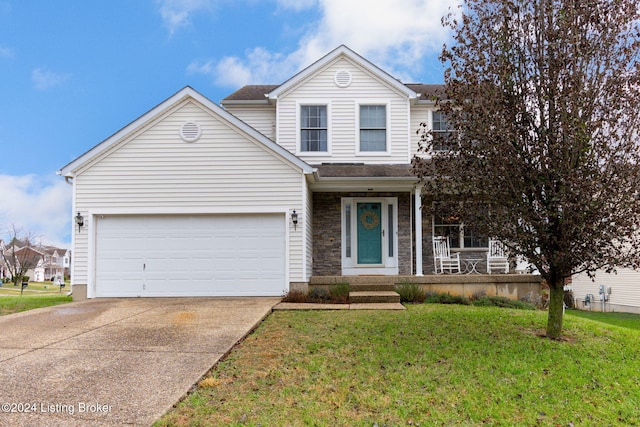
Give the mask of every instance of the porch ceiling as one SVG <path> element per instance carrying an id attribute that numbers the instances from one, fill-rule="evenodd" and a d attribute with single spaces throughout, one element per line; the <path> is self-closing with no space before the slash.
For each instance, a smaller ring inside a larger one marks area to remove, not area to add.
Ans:
<path id="1" fill-rule="evenodd" d="M 315 179 L 311 184 L 311 190 L 316 191 L 362 191 L 369 192 L 392 191 L 411 191 L 418 181 L 416 177 L 410 173 L 411 165 L 407 164 L 381 165 L 349 164 L 322 164 L 313 166 L 316 171 L 314 175 Z"/>

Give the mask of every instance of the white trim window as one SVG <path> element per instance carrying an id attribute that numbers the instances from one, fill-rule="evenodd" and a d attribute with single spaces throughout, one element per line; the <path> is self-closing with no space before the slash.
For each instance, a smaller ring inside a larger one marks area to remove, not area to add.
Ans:
<path id="1" fill-rule="evenodd" d="M 359 144 L 358 151 L 362 153 L 386 153 L 388 150 L 387 131 L 388 127 L 387 106 L 383 104 L 377 104 L 367 105 L 363 104 L 359 106 Z"/>
<path id="2" fill-rule="evenodd" d="M 300 105 L 300 152 L 328 152 L 328 118 L 326 105 Z"/>
<path id="3" fill-rule="evenodd" d="M 445 114 L 439 111 L 432 111 L 432 124 L 433 146 L 433 151 L 437 152 L 448 151 L 452 148 L 446 143 L 453 132 Z"/>

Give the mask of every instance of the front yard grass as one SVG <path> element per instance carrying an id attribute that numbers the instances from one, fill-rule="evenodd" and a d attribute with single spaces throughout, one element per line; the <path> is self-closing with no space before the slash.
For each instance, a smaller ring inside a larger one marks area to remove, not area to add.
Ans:
<path id="1" fill-rule="evenodd" d="M 0 316 L 6 315 L 38 308 L 66 303 L 72 301 L 72 297 L 63 294 L 39 295 L 26 295 L 4 295 L 0 296 Z"/>
<path id="2" fill-rule="evenodd" d="M 640 425 L 640 330 L 613 326 L 569 314 L 565 319 L 565 341 L 557 342 L 541 338 L 546 326 L 546 312 L 470 306 L 423 304 L 409 306 L 406 311 L 278 311 L 270 316 L 203 379 L 193 393 L 154 425 L 159 426 L 214 426 L 223 425 L 302 426 L 492 425 L 576 425 Z"/>

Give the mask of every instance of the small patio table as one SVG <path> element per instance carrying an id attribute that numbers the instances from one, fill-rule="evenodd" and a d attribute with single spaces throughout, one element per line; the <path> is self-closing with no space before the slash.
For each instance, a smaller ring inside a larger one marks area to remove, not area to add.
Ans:
<path id="1" fill-rule="evenodd" d="M 465 270 L 464 270 L 466 274 L 480 274 L 480 272 L 476 270 L 477 264 L 483 259 L 481 258 L 463 258 L 461 260 L 465 266 Z"/>

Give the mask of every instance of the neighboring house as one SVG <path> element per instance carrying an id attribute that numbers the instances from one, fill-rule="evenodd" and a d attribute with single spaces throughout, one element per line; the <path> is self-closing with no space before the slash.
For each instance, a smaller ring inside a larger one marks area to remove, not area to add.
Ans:
<path id="1" fill-rule="evenodd" d="M 411 159 L 418 149 L 420 122 L 425 122 L 436 130 L 446 131 L 446 122 L 436 108 L 433 96 L 442 91 L 442 85 L 404 84 L 343 45 L 279 85 L 246 86 L 224 99 L 219 106 L 188 86 L 58 171 L 73 187 L 73 205 L 79 221 L 73 231 L 72 283 L 77 296 L 86 285 L 87 297 L 166 296 L 281 295 L 290 289 L 305 289 L 312 276 L 389 275 L 421 276 L 433 272 L 432 236 L 449 235 L 453 249 L 480 260 L 487 252 L 487 241 L 452 218 L 432 216 L 422 209 L 421 189 L 410 172 Z"/>
<path id="2" fill-rule="evenodd" d="M 4 242 L 1 238 L 0 240 L 0 284 L 4 281 L 2 280 L 10 277 L 10 275 L 9 270 L 7 266 L 3 256 L 1 256 L 4 252 L 6 248 Z"/>
<path id="3" fill-rule="evenodd" d="M 15 261 L 19 269 L 21 264 L 27 263 L 34 266 L 25 271 L 25 276 L 28 276 L 30 281 L 37 282 L 49 281 L 53 278 L 61 278 L 68 277 L 70 272 L 70 251 L 66 249 L 57 248 L 49 246 L 24 246 L 24 243 L 19 240 L 15 239 L 8 249 L 0 239 L 0 250 L 6 256 L 0 257 L 0 278 L 11 278 L 11 271 L 6 264 L 15 262 L 11 252 L 15 251 Z"/>
<path id="4" fill-rule="evenodd" d="M 51 281 L 57 280 L 59 278 L 63 281 L 65 276 L 69 276 L 70 260 L 70 252 L 69 250 L 48 246 L 44 246 L 39 249 L 42 254 L 37 266 L 34 268 L 33 273 L 32 280 L 36 282 Z"/>
<path id="5" fill-rule="evenodd" d="M 3 257 L 8 264 L 9 269 L 8 276 L 12 278 L 12 272 L 22 272 L 24 276 L 28 277 L 30 281 L 34 281 L 37 267 L 42 261 L 44 254 L 39 248 L 28 246 L 18 246 L 15 242 L 22 243 L 15 240 L 13 245 L 5 249 Z"/>
<path id="6" fill-rule="evenodd" d="M 624 268 L 618 268 L 616 274 L 600 271 L 596 272 L 594 281 L 585 274 L 581 274 L 573 276 L 571 284 L 571 288 L 577 308 L 598 311 L 604 310 L 608 311 L 640 313 L 640 271 Z M 602 303 L 601 286 L 604 288 L 606 298 L 604 306 Z M 585 303 L 587 294 L 589 297 L 590 303 Z"/>

